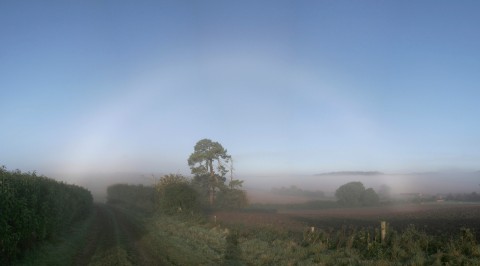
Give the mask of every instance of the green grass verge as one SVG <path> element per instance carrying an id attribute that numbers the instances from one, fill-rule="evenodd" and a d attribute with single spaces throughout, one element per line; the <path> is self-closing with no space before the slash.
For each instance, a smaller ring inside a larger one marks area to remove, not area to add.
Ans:
<path id="1" fill-rule="evenodd" d="M 62 232 L 52 240 L 43 243 L 26 252 L 23 257 L 13 263 L 13 265 L 23 266 L 28 265 L 36 266 L 45 265 L 71 265 L 78 250 L 84 244 L 86 236 L 93 221 L 95 213 L 92 211 L 86 219 L 80 222 L 75 223 L 69 227 L 66 231 Z"/>
<path id="2" fill-rule="evenodd" d="M 224 256 L 226 245 L 226 237 L 228 232 L 218 226 L 212 226 L 206 223 L 200 223 L 197 221 L 190 221 L 168 216 L 157 216 L 154 218 L 150 218 L 147 223 L 148 234 L 146 235 L 144 240 L 150 253 L 157 253 L 167 264 L 176 265 L 222 265 L 224 260 Z"/>

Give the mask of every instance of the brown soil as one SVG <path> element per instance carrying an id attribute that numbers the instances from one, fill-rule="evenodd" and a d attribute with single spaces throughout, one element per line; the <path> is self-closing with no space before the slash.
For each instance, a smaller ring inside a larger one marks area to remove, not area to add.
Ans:
<path id="1" fill-rule="evenodd" d="M 298 231 L 313 226 L 326 229 L 331 228 L 340 228 L 344 226 L 367 227 L 377 227 L 380 221 L 384 220 L 397 230 L 401 230 L 409 225 L 413 225 L 429 233 L 436 234 L 457 234 L 462 227 L 474 229 L 478 237 L 480 237 L 480 205 L 476 204 L 414 204 L 408 205 L 385 207 L 357 208 L 345 208 L 314 210 L 300 210 L 284 211 L 277 213 L 235 212 L 217 212 L 213 214 L 219 223 L 230 224 L 239 224 L 255 226 L 269 226 Z"/>
<path id="2" fill-rule="evenodd" d="M 250 203 L 273 204 L 288 204 L 303 203 L 313 199 L 301 196 L 291 196 L 275 194 L 269 191 L 253 190 L 248 190 L 247 192 L 247 196 L 248 200 Z"/>

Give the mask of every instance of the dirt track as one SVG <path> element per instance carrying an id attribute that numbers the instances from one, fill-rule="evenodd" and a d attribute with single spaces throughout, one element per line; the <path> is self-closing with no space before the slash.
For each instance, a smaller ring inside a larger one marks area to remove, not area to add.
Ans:
<path id="1" fill-rule="evenodd" d="M 94 220 L 91 225 L 84 244 L 75 257 L 73 265 L 164 265 L 155 254 L 150 254 L 142 245 L 141 239 L 145 232 L 139 224 L 135 222 L 133 218 L 126 214 L 108 205 L 102 204 L 96 204 L 94 211 Z"/>

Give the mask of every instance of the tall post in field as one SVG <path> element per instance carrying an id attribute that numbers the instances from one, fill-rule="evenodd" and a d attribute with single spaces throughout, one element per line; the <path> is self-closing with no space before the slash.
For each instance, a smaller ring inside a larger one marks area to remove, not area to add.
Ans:
<path id="1" fill-rule="evenodd" d="M 385 221 L 381 221 L 381 242 L 383 243 L 385 242 L 386 230 L 386 223 Z"/>

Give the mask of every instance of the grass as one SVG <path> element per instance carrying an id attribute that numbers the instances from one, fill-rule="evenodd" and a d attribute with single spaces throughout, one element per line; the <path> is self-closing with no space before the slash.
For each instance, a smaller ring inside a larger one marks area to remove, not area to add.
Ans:
<path id="1" fill-rule="evenodd" d="M 94 214 L 92 211 L 87 219 L 72 225 L 65 231 L 60 233 L 57 237 L 47 242 L 41 244 L 26 252 L 23 257 L 13 263 L 13 265 L 36 265 L 71 265 L 79 248 L 83 246 L 88 231 L 94 219 Z"/>
<path id="2" fill-rule="evenodd" d="M 105 266 L 109 265 L 114 266 L 130 266 L 132 265 L 128 258 L 128 255 L 125 249 L 124 249 L 119 246 L 116 246 L 106 250 L 101 250 L 98 252 L 96 252 L 88 266 Z"/>
<path id="3" fill-rule="evenodd" d="M 130 266 L 132 265 L 129 259 L 129 256 L 126 250 L 126 245 L 125 240 L 120 238 L 120 235 L 117 220 L 113 217 L 114 215 L 111 209 L 108 209 L 107 214 L 108 212 L 109 219 L 112 223 L 114 235 L 114 239 L 103 239 L 104 242 L 113 241 L 112 245 L 105 243 L 99 246 L 93 255 L 89 264 L 89 266 L 102 266 L 106 265 L 119 266 Z"/>
<path id="4" fill-rule="evenodd" d="M 158 252 L 160 252 L 162 257 L 167 261 L 176 265 L 217 265 L 222 264 L 226 246 L 226 239 L 228 232 L 223 228 L 206 223 L 202 223 L 195 220 L 194 221 L 167 216 L 160 215 L 149 219 L 147 227 L 148 231 L 145 241 L 149 245 L 145 245 Z"/>

